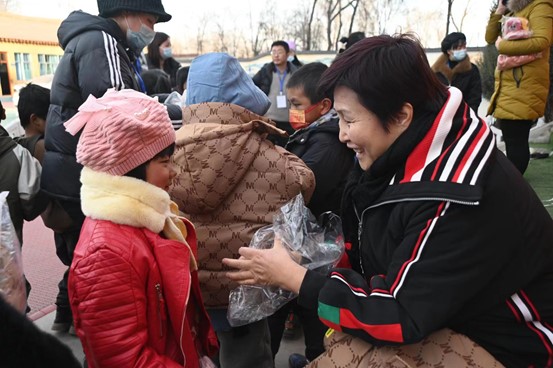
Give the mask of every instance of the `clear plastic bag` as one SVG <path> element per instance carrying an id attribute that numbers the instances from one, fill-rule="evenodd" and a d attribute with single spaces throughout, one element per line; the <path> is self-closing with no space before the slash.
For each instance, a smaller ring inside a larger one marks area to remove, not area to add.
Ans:
<path id="1" fill-rule="evenodd" d="M 0 294 L 6 301 L 24 314 L 27 305 L 26 298 L 26 292 L 24 279 L 20 245 L 9 212 L 7 201 L 8 192 L 1 192 L 0 195 Z"/>
<path id="2" fill-rule="evenodd" d="M 182 95 L 177 92 L 178 91 L 174 91 L 169 94 L 169 96 L 165 99 L 164 104 L 168 105 L 171 104 L 181 107 L 185 106 L 185 100 Z"/>
<path id="3" fill-rule="evenodd" d="M 254 235 L 250 243 L 250 248 L 265 249 L 272 248 L 276 234 L 281 239 L 283 244 L 295 259 L 303 266 L 309 269 L 324 273 L 328 272 L 340 259 L 344 251 L 344 244 L 340 217 L 330 212 L 323 213 L 317 221 L 311 212 L 304 205 L 303 196 L 300 194 L 281 208 L 279 213 L 274 217 L 273 224 L 259 229 Z M 273 314 L 280 308 L 297 296 L 295 293 L 272 286 L 246 286 L 242 285 L 230 292 L 228 313 L 227 317 L 231 326 L 235 327 L 255 322 Z"/>

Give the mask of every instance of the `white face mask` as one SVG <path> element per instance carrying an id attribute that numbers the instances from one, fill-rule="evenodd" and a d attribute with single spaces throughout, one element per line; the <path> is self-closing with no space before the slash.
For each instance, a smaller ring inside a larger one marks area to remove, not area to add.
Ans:
<path id="1" fill-rule="evenodd" d="M 162 51 L 161 56 L 164 60 L 172 57 L 172 48 L 170 47 L 165 47 L 167 48 L 162 48 Z"/>
<path id="2" fill-rule="evenodd" d="M 126 36 L 128 45 L 130 49 L 134 51 L 138 54 L 148 45 L 152 42 L 155 36 L 155 33 L 156 32 L 144 25 L 140 19 L 141 25 L 139 31 L 132 31 L 128 23 L 127 17 L 126 19 L 127 25 L 127 32 Z"/>
<path id="3" fill-rule="evenodd" d="M 460 61 L 466 58 L 467 54 L 467 50 L 465 49 L 462 49 L 458 50 L 453 50 L 453 52 L 452 59 L 455 61 Z"/>
<path id="4" fill-rule="evenodd" d="M 289 55 L 291 56 L 288 56 L 287 60 L 288 62 L 292 62 L 294 60 L 294 56 L 293 55 Z"/>

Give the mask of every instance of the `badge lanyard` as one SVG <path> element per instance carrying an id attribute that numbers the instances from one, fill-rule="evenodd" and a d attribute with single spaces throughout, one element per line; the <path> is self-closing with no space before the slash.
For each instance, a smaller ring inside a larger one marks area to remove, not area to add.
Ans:
<path id="1" fill-rule="evenodd" d="M 285 79 L 287 74 L 287 70 L 284 71 L 284 73 L 281 73 L 279 69 L 277 67 L 276 70 L 279 79 L 280 85 L 280 95 L 282 95 L 283 94 L 284 86 Z"/>
<path id="2" fill-rule="evenodd" d="M 286 97 L 283 92 L 284 92 L 284 85 L 287 73 L 287 69 L 281 74 L 279 69 L 277 67 L 276 71 L 279 79 L 280 85 L 280 91 L 279 95 L 276 96 L 277 108 L 282 109 L 286 109 L 287 107 Z"/>
<path id="3" fill-rule="evenodd" d="M 137 58 L 134 63 L 133 61 L 132 63 L 133 69 L 137 78 L 138 83 L 142 93 L 147 93 L 145 83 L 142 78 L 140 74 L 138 64 L 139 60 Z"/>

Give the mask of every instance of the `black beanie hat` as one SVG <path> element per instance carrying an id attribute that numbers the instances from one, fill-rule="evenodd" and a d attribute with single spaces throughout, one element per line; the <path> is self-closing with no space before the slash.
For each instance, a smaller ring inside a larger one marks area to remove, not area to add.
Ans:
<path id="1" fill-rule="evenodd" d="M 97 0 L 97 3 L 99 12 L 99 16 L 106 18 L 110 17 L 123 10 L 134 12 L 152 14 L 158 16 L 157 22 L 168 22 L 172 17 L 170 14 L 166 13 L 160 0 Z"/>
<path id="2" fill-rule="evenodd" d="M 453 32 L 446 36 L 441 43 L 441 51 L 445 54 L 447 54 L 448 49 L 449 50 L 460 41 L 465 42 L 466 42 L 466 35 L 460 32 Z"/>

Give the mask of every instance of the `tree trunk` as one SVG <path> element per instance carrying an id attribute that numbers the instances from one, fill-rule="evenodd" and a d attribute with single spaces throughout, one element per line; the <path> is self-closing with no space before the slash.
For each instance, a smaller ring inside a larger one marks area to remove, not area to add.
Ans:
<path id="1" fill-rule="evenodd" d="M 348 33 L 348 35 L 352 33 L 353 31 L 353 27 L 355 18 L 359 4 L 360 0 L 358 0 L 351 3 L 353 3 L 356 5 L 353 5 L 353 10 L 352 14 L 349 28 Z"/>
<path id="2" fill-rule="evenodd" d="M 311 50 L 312 34 L 312 24 L 314 16 L 317 0 L 313 0 L 310 16 L 307 29 L 307 33 L 306 46 L 305 44 L 306 50 Z"/>
<path id="3" fill-rule="evenodd" d="M 447 20 L 446 25 L 446 37 L 449 33 L 449 31 L 451 15 L 452 5 L 454 0 L 448 0 Z"/>

